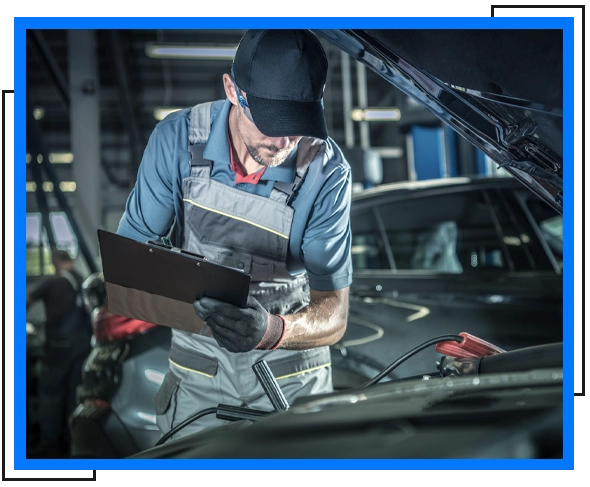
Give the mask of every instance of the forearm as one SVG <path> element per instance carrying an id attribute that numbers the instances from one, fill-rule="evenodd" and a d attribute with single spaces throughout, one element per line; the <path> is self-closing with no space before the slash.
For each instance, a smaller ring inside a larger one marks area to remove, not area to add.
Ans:
<path id="1" fill-rule="evenodd" d="M 348 287 L 330 292 L 311 291 L 311 300 L 309 305 L 298 313 L 284 316 L 285 322 L 285 328 L 284 335 L 279 347 L 283 349 L 295 349 L 299 350 L 334 344 L 342 337 L 346 329 L 348 313 L 348 300 L 349 292 Z"/>
<path id="2" fill-rule="evenodd" d="M 300 350 L 329 345 L 337 342 L 342 336 L 346 328 L 348 312 L 348 287 L 335 291 L 327 292 L 311 291 L 310 304 L 300 312 L 285 316 L 283 321 L 276 315 L 269 315 L 268 311 L 253 297 L 249 296 L 246 308 L 241 308 L 223 301 L 205 297 L 195 301 L 193 305 L 196 313 L 211 329 L 213 336 L 219 345 L 231 352 L 246 352 L 254 349 L 273 350 L 277 348 Z"/>

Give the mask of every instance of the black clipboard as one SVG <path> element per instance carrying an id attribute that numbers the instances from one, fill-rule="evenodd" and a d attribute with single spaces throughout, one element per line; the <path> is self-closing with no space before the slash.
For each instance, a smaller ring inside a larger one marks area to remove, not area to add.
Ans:
<path id="1" fill-rule="evenodd" d="M 97 230 L 109 311 L 111 313 L 196 333 L 209 334 L 208 329 L 194 311 L 193 304 L 195 300 L 205 296 L 227 302 L 239 307 L 246 308 L 251 276 L 239 269 L 216 264 L 201 256 L 155 241 L 142 243 L 126 237 L 102 230 Z"/>

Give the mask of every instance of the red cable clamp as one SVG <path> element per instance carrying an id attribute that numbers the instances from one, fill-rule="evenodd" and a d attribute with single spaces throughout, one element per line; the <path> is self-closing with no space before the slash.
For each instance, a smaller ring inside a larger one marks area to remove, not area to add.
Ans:
<path id="1" fill-rule="evenodd" d="M 465 332 L 462 332 L 458 335 L 464 338 L 461 342 L 447 341 L 436 344 L 435 350 L 439 353 L 457 358 L 474 358 L 495 355 L 506 351 L 492 344 Z"/>

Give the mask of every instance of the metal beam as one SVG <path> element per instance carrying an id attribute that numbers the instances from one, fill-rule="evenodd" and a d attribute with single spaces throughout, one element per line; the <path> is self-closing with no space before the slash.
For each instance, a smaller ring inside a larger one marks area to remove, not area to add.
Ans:
<path id="1" fill-rule="evenodd" d="M 69 113 L 70 100 L 68 84 L 42 34 L 39 30 L 27 30 L 27 37 L 30 42 L 30 46 L 35 50 L 38 59 L 48 76 L 50 82 L 57 94 L 59 99 L 67 113 Z"/>
<path id="2" fill-rule="evenodd" d="M 59 181 L 48 159 L 48 154 L 44 146 L 41 129 L 38 121 L 33 118 L 33 108 L 30 101 L 27 96 L 27 134 L 32 147 L 29 153 L 42 155 L 42 161 L 36 169 L 42 168 L 46 173 L 48 178 L 53 184 L 53 191 L 58 201 L 60 208 L 66 215 L 76 236 L 80 250 L 84 258 L 91 273 L 97 272 L 97 267 L 93 256 L 79 227 L 68 202 L 59 185 Z M 47 231 L 51 246 L 55 248 L 55 240 L 52 234 L 48 214 L 48 207 L 44 193 L 39 202 L 43 218 L 43 211 L 47 211 L 46 222 L 44 219 L 44 225 L 47 225 Z M 41 182 L 42 178 L 39 173 L 35 178 Z M 36 159 L 30 163 L 37 165 Z M 43 210 L 43 205 L 45 205 L 45 210 Z M 43 192 L 42 188 L 39 189 Z"/>
<path id="3" fill-rule="evenodd" d="M 33 159 L 30 163 L 31 170 L 33 174 L 33 178 L 36 185 L 35 194 L 40 213 L 41 213 L 41 223 L 42 229 L 45 229 L 49 242 L 50 248 L 55 248 L 55 239 L 50 222 L 49 213 L 49 207 L 45 193 L 43 189 L 43 180 L 40 167 L 37 160 Z M 41 242 L 42 240 L 42 236 L 43 232 L 41 232 Z M 32 138 L 29 134 L 28 136 Z"/>
<path id="4" fill-rule="evenodd" d="M 121 105 L 122 118 L 130 141 L 131 157 L 131 183 L 134 183 L 141 158 L 144 142 L 142 139 L 137 120 L 135 109 L 136 105 L 132 91 L 126 63 L 123 54 L 124 50 L 119 31 L 115 30 L 110 30 L 106 33 L 111 54 L 111 59 L 113 63 Z"/>
<path id="5" fill-rule="evenodd" d="M 27 95 L 26 131 L 27 133 L 27 141 L 32 145 L 28 149 L 31 156 L 30 166 L 36 186 L 35 194 L 37 202 L 41 215 L 41 221 L 42 229 L 45 229 L 48 237 L 49 243 L 51 249 L 55 249 L 55 239 L 49 216 L 49 207 L 45 193 L 43 189 L 43 180 L 40 165 L 37 159 L 37 154 L 42 154 L 42 148 L 43 144 L 41 139 L 41 135 L 37 122 L 33 116 L 33 110 Z M 41 230 L 41 242 L 43 232 Z M 40 156 L 45 158 L 45 155 Z"/>
<path id="6" fill-rule="evenodd" d="M 36 54 L 37 58 L 47 75 L 51 85 L 55 91 L 59 100 L 69 117 L 70 115 L 70 107 L 71 103 L 69 91 L 70 91 L 69 85 L 43 36 L 41 31 L 37 30 L 27 30 L 27 38 L 30 46 Z M 118 187 L 131 187 L 130 181 L 121 181 L 114 177 L 113 172 L 106 162 L 102 159 L 101 164 L 110 182 Z M 136 146 L 132 144 L 133 158 L 137 161 Z M 136 173 L 136 167 L 134 173 Z"/>

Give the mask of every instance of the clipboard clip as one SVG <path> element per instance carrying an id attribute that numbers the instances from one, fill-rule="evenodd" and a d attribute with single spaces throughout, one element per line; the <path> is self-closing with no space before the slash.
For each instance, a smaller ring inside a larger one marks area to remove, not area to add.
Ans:
<path id="1" fill-rule="evenodd" d="M 149 246 L 161 248 L 167 250 L 194 257 L 198 259 L 207 261 L 208 259 L 202 255 L 190 252 L 177 247 L 175 247 L 167 243 L 159 241 L 149 240 L 146 242 Z"/>

